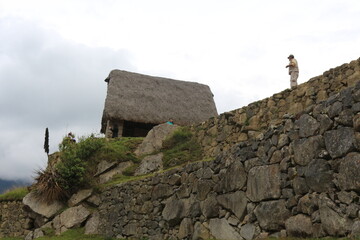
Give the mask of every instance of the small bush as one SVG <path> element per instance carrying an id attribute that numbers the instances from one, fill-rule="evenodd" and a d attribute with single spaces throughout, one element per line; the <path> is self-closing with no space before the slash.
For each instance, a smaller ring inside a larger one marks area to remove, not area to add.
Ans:
<path id="1" fill-rule="evenodd" d="M 143 138 L 127 138 L 111 139 L 97 138 L 92 135 L 88 137 L 81 137 L 77 143 L 73 142 L 70 138 L 65 137 L 59 145 L 59 153 L 51 155 L 49 159 L 49 165 L 46 171 L 38 171 L 37 182 L 33 188 L 42 198 L 48 202 L 55 200 L 64 200 L 73 193 L 81 188 L 94 187 L 96 183 L 93 176 L 96 173 L 98 164 L 103 160 L 110 162 L 114 161 L 119 162 L 131 161 L 138 164 L 140 160 L 132 153 L 141 142 Z M 129 169 L 127 173 L 133 176 L 135 169 Z"/>
<path id="2" fill-rule="evenodd" d="M 91 137 L 85 138 L 84 137 L 80 139 L 78 144 L 77 145 L 77 156 L 81 159 L 85 160 L 96 154 L 100 149 L 104 147 L 105 143 L 105 139 L 101 138 L 95 138 L 93 135 L 89 136 Z"/>

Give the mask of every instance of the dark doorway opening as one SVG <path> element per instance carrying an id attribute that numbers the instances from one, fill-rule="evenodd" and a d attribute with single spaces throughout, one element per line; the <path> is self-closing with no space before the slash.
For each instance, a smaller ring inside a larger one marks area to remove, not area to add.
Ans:
<path id="1" fill-rule="evenodd" d="M 124 121 L 123 132 L 122 136 L 125 137 L 145 137 L 150 130 L 155 126 L 158 124 L 142 123 L 128 121 Z"/>
<path id="2" fill-rule="evenodd" d="M 112 129 L 112 138 L 117 138 L 119 134 L 119 129 L 117 125 L 114 125 Z"/>

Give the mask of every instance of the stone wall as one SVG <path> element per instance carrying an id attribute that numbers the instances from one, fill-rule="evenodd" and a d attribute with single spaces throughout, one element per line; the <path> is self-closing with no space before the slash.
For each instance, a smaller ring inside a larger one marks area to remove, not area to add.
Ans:
<path id="1" fill-rule="evenodd" d="M 16 237 L 25 236 L 29 231 L 32 227 L 32 223 L 29 217 L 28 218 L 28 213 L 24 210 L 24 206 L 21 201 L 4 201 L 0 203 L 0 238 L 5 237 Z"/>
<path id="2" fill-rule="evenodd" d="M 215 160 L 195 163 L 160 174 L 156 176 L 111 187 L 102 193 L 99 211 L 101 222 L 99 229 L 102 234 L 115 237 L 147 237 L 151 239 L 251 239 L 270 236 L 278 237 L 291 236 L 297 237 L 360 236 L 360 82 L 354 86 L 333 94 L 327 99 L 302 109 L 301 114 L 296 115 L 286 114 L 254 138 L 238 140 L 228 150 L 218 154 Z"/>
<path id="3" fill-rule="evenodd" d="M 300 114 L 308 108 L 317 104 L 335 94 L 348 87 L 354 86 L 356 82 L 360 80 L 360 57 L 359 59 L 324 72 L 321 76 L 315 77 L 300 85 L 294 90 L 287 89 L 268 98 L 252 103 L 247 106 L 228 112 L 221 114 L 218 118 L 213 118 L 195 127 L 198 139 L 204 148 L 207 156 L 215 156 L 221 152 L 229 150 L 236 143 L 257 138 L 265 130 L 270 126 L 281 124 L 284 114 L 295 115 Z"/>
<path id="4" fill-rule="evenodd" d="M 34 239 L 43 235 L 43 228 L 54 228 L 57 235 L 73 227 L 85 226 L 85 233 L 116 237 L 160 239 L 252 239 L 269 236 L 280 237 L 286 236 L 307 237 L 342 236 L 360 236 L 360 82 L 360 59 L 325 72 L 322 76 L 314 78 L 292 90 L 286 90 L 271 97 L 236 110 L 222 114 L 194 127 L 197 137 L 211 160 L 189 164 L 154 176 L 110 187 L 98 195 L 89 190 L 85 190 L 73 196 L 77 203 L 67 204 L 71 207 L 57 215 L 57 210 L 50 216 L 42 213 L 43 207 L 38 207 L 38 212 L 29 210 L 25 211 L 22 202 L 0 202 L 0 236 L 27 236 L 26 239 Z"/>

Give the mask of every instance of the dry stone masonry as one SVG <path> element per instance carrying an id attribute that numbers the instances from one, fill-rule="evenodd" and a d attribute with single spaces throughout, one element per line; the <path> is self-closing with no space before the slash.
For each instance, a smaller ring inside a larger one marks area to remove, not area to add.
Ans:
<path id="1" fill-rule="evenodd" d="M 96 193 L 90 189 L 80 191 L 69 200 L 67 209 L 61 212 L 39 206 L 31 200 L 31 193 L 22 202 L 2 202 L 0 206 L 0 236 L 24 236 L 30 240 L 43 235 L 44 228 L 53 228 L 57 234 L 84 225 L 86 234 L 99 234 L 111 237 L 137 239 L 240 239 L 249 240 L 268 237 L 360 237 L 360 59 L 330 70 L 291 90 L 287 90 L 234 111 L 225 113 L 193 127 L 198 140 L 204 149 L 209 161 L 196 162 L 142 179 L 109 187 L 101 193 Z M 113 163 L 103 162 L 98 167 L 97 177 L 104 183 L 126 166 L 118 166 Z M 149 154 L 150 164 L 144 164 L 138 173 L 153 171 L 158 162 L 157 157 Z"/>
<path id="2" fill-rule="evenodd" d="M 268 128 L 260 137 L 240 142 L 218 155 L 215 160 L 194 163 L 153 177 L 111 187 L 101 195 L 102 200 L 99 209 L 101 221 L 99 229 L 105 235 L 116 237 L 147 237 L 151 239 L 203 239 L 215 237 L 217 239 L 253 239 L 261 237 L 326 237 L 359 236 L 360 232 L 360 151 L 360 82 L 356 86 L 347 88 L 327 99 L 306 109 L 302 114 L 297 116 L 289 115 L 282 118 L 280 124 Z"/>
<path id="3" fill-rule="evenodd" d="M 220 115 L 194 127 L 197 132 L 197 136 L 205 151 L 208 156 L 217 156 L 220 152 L 229 150 L 236 143 L 263 137 L 262 133 L 269 127 L 281 124 L 283 116 L 290 115 L 297 116 L 301 114 L 309 108 L 329 98 L 331 98 L 342 90 L 355 85 L 360 79 L 360 59 L 351 62 L 324 72 L 323 75 L 312 78 L 307 82 L 300 85 L 294 90 L 287 89 L 268 98 L 252 103 L 247 106 Z M 336 103 L 328 114 L 330 118 L 339 111 L 339 107 L 340 103 Z M 343 103 L 348 106 L 350 102 Z M 312 131 L 310 128 L 304 131 Z"/>

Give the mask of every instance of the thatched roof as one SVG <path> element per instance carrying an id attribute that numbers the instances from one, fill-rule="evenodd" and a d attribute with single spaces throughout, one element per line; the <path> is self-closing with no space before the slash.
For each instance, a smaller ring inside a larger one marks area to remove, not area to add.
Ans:
<path id="1" fill-rule="evenodd" d="M 136 122 L 158 124 L 166 122 L 170 118 L 174 119 L 175 123 L 181 125 L 187 125 L 200 122 L 206 120 L 211 117 L 217 116 L 217 112 L 212 93 L 208 86 L 199 83 L 182 81 L 150 76 L 134 73 L 118 70 L 112 70 L 105 81 L 108 82 L 108 88 L 102 120 L 102 132 L 104 132 L 107 120 L 122 120 Z"/>

